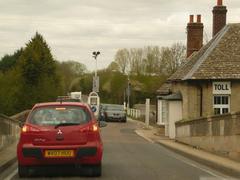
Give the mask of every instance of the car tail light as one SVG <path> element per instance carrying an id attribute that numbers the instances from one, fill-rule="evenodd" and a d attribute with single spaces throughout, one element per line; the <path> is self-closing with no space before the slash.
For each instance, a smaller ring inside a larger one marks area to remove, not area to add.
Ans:
<path id="1" fill-rule="evenodd" d="M 22 133 L 33 132 L 39 132 L 40 130 L 39 129 L 28 125 L 24 125 L 22 128 Z"/>
<path id="2" fill-rule="evenodd" d="M 94 123 L 94 125 L 93 123 L 90 129 L 91 131 L 96 132 L 100 129 L 99 128 L 97 124 L 98 123 Z"/>

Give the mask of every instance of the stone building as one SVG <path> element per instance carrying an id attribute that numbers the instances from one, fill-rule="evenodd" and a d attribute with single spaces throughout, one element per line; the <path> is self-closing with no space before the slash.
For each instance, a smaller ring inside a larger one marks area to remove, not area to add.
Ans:
<path id="1" fill-rule="evenodd" d="M 207 44 L 203 46 L 203 25 L 201 21 L 201 15 L 197 15 L 197 21 L 194 23 L 194 16 L 190 14 L 190 19 L 187 28 L 187 60 L 168 80 L 158 91 L 159 92 L 158 101 L 158 108 L 157 117 L 158 123 L 164 123 L 166 129 L 165 134 L 171 138 L 175 138 L 175 128 L 175 122 L 184 119 L 186 120 L 191 119 L 210 116 L 218 114 L 223 114 L 240 110 L 240 38 L 240 24 L 226 24 L 227 7 L 222 5 L 222 0 L 218 0 L 217 5 L 213 9 L 213 37 Z M 176 107 L 171 108 L 173 101 Z M 170 118 L 171 114 L 176 114 L 175 116 Z"/>

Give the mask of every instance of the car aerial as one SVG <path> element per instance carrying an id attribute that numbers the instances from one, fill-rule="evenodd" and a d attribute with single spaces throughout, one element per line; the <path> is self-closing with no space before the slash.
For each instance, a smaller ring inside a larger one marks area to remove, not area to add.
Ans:
<path id="1" fill-rule="evenodd" d="M 46 103 L 36 104 L 32 109 L 28 116 L 28 117 L 21 130 L 19 142 L 17 148 L 18 169 L 18 173 L 20 177 L 28 176 L 30 171 L 33 171 L 40 167 L 42 168 L 52 166 L 56 167 L 66 165 L 74 165 L 74 167 L 78 167 L 86 170 L 90 176 L 101 176 L 101 167 L 103 148 L 102 140 L 101 140 L 98 122 L 96 120 L 88 105 L 86 104 L 74 102 L 53 102 L 51 103 Z M 78 172 L 78 168 L 74 169 Z"/>
<path id="2" fill-rule="evenodd" d="M 115 121 L 126 122 L 127 120 L 126 112 L 123 105 L 115 104 L 102 104 L 102 108 L 101 108 L 104 115 L 104 118 L 102 118 L 106 121 Z"/>

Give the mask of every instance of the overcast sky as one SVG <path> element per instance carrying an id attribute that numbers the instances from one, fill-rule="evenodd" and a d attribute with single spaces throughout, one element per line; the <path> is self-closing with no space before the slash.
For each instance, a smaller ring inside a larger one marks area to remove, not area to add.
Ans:
<path id="1" fill-rule="evenodd" d="M 11 54 L 16 50 L 24 46 L 37 31 L 44 36 L 51 48 L 55 58 L 60 61 L 75 60 L 85 64 L 90 71 L 95 68 L 93 59 L 91 55 L 92 51 L 99 50 L 101 54 L 98 59 L 99 67 L 103 68 L 113 61 L 115 52 L 121 48 L 133 48 L 149 46 L 149 45 L 168 46 L 176 42 L 181 42 L 185 43 L 186 39 L 185 28 L 191 14 L 202 14 L 202 20 L 205 26 L 205 31 L 209 40 L 211 38 L 212 18 L 212 9 L 217 0 L 115 0 L 21 0 L 0 0 L 0 57 L 6 54 Z M 225 0 L 224 3 L 228 8 L 228 23 L 240 22 L 240 0 Z"/>

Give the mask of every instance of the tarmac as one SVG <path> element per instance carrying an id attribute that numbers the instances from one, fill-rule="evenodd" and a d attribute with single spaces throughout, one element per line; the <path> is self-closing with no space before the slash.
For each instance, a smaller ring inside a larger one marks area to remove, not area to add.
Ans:
<path id="1" fill-rule="evenodd" d="M 169 149 L 198 162 L 204 164 L 213 168 L 219 171 L 240 179 L 240 162 L 235 161 L 224 157 L 219 156 L 209 152 L 199 149 L 197 149 L 188 145 L 177 142 L 168 138 L 164 136 L 163 132 L 159 131 L 159 127 L 148 126 L 148 127 L 142 122 L 130 119 L 127 120 L 129 121 L 137 123 L 139 128 L 135 130 L 136 134 L 144 138 L 150 142 L 159 144 Z M 0 173 L 7 169 L 9 167 L 15 162 L 16 162 L 16 149 L 17 143 L 13 143 L 13 144 L 0 151 Z"/>

